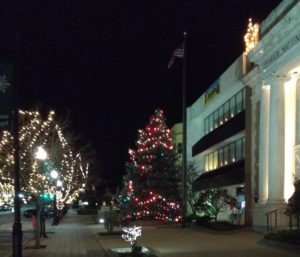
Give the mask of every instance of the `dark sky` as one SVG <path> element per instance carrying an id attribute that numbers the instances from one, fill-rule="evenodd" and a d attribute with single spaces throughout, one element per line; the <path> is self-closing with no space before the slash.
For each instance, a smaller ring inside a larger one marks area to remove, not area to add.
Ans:
<path id="1" fill-rule="evenodd" d="M 31 108 L 38 103 L 44 109 L 53 108 L 59 116 L 65 116 L 69 110 L 74 131 L 81 134 L 85 141 L 93 144 L 96 150 L 100 175 L 118 184 L 124 171 L 125 162 L 128 158 L 128 147 L 132 147 L 137 136 L 137 129 L 143 128 L 157 106 L 164 109 L 169 127 L 181 120 L 181 63 L 179 59 L 169 71 L 167 65 L 172 52 L 182 42 L 182 33 L 185 29 L 188 33 L 187 56 L 187 104 L 192 104 L 203 92 L 243 51 L 243 36 L 246 30 L 249 17 L 253 17 L 255 21 L 261 22 L 281 1 L 277 0 L 163 0 L 159 1 L 137 0 L 133 1 L 127 0 L 84 0 L 80 1 L 0 0 L 0 59 L 15 59 L 15 17 L 17 12 L 18 50 L 17 59 L 20 89 L 20 107 Z M 16 2 L 19 7 L 17 11 Z"/>

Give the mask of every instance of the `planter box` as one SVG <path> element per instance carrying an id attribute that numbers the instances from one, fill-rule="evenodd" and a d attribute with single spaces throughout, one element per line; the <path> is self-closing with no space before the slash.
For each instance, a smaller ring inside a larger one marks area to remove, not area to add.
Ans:
<path id="1" fill-rule="evenodd" d="M 109 256 L 114 257 L 130 257 L 134 256 L 141 257 L 156 257 L 155 255 L 151 253 L 149 249 L 145 247 L 142 247 L 141 252 L 135 255 L 132 255 L 131 250 L 132 252 L 132 248 L 130 247 L 126 247 L 122 248 L 114 248 L 109 250 L 108 252 Z"/>

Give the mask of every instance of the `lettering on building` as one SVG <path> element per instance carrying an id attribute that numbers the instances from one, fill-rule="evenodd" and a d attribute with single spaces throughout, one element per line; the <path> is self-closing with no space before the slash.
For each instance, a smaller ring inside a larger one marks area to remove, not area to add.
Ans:
<path id="1" fill-rule="evenodd" d="M 299 43 L 300 41 L 300 32 L 297 33 L 297 34 L 292 37 L 284 44 L 274 52 L 273 53 L 263 64 L 263 69 L 265 69 L 272 64 L 284 54 L 289 50 Z"/>

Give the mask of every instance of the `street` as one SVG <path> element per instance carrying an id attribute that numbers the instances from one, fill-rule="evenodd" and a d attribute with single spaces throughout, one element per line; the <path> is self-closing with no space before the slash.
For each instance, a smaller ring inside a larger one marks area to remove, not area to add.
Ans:
<path id="1" fill-rule="evenodd" d="M 11 251 L 12 249 L 12 227 L 14 220 L 14 214 L 10 211 L 6 211 L 4 212 L 0 212 L 0 256 L 3 257 L 7 256 Z M 23 212 L 27 209 L 32 208 L 32 206 L 21 207 L 21 217 L 23 236 L 23 242 L 28 240 L 33 237 L 33 235 L 32 222 L 30 218 L 25 218 L 23 214 Z M 48 219 L 47 222 L 46 228 L 50 227 L 53 219 Z"/>

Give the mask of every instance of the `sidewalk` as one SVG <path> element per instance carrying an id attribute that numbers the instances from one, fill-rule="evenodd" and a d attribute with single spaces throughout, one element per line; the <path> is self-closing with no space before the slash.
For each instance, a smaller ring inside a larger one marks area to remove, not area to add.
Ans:
<path id="1" fill-rule="evenodd" d="M 47 229 L 48 238 L 41 238 L 41 244 L 44 248 L 36 249 L 34 248 L 35 242 L 33 239 L 31 240 L 23 246 L 23 257 L 86 257 L 105 256 L 104 250 L 103 250 L 93 234 L 88 228 L 85 224 L 91 223 L 91 215 L 84 216 L 86 215 L 77 216 L 76 210 L 70 209 L 64 218 L 63 218 L 58 226 L 48 226 Z"/>
<path id="2" fill-rule="evenodd" d="M 179 225 L 170 225 L 150 224 L 144 223 L 142 227 L 142 237 L 138 239 L 138 244 L 147 247 L 154 254 L 159 257 L 218 257 L 222 256 L 233 257 L 251 257 L 255 256 L 264 257 L 300 257 L 300 248 L 285 249 L 267 245 L 260 242 L 262 238 L 260 234 L 245 230 L 229 234 L 217 234 L 202 230 L 198 230 L 190 228 L 183 228 Z M 59 225 L 47 227 L 48 234 L 48 238 L 41 239 L 41 244 L 46 248 L 34 249 L 34 240 L 31 240 L 23 246 L 23 257 L 102 257 L 113 256 L 105 251 L 113 248 L 128 247 L 128 244 L 122 239 L 120 235 L 102 235 L 108 232 L 102 227 L 94 222 L 91 215 L 77 215 L 75 210 L 70 209 Z M 115 231 L 121 231 L 121 228 L 115 228 Z"/>
<path id="3" fill-rule="evenodd" d="M 147 247 L 154 254 L 158 257 L 219 257 L 223 256 L 232 257 L 300 257 L 300 247 L 289 246 L 285 247 L 278 247 L 279 243 L 275 243 L 268 245 L 262 241 L 263 236 L 250 230 L 243 230 L 225 234 L 221 233 L 215 233 L 206 230 L 189 228 L 182 228 L 181 225 L 151 225 L 145 224 L 142 227 L 142 236 L 138 238 L 138 245 Z M 122 239 L 120 235 L 102 236 L 98 232 L 105 232 L 105 229 L 100 230 L 99 225 L 87 225 L 93 233 L 98 234 L 99 242 L 106 251 L 113 248 L 128 247 L 128 244 Z M 115 231 L 120 231 L 120 228 L 115 228 Z"/>

